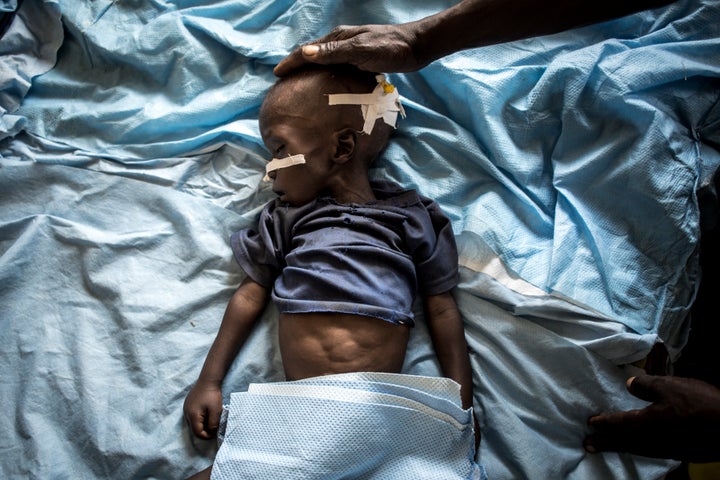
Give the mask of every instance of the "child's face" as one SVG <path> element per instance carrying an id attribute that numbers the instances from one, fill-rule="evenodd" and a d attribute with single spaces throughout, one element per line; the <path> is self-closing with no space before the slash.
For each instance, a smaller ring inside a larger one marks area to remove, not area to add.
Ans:
<path id="1" fill-rule="evenodd" d="M 281 201 L 297 206 L 307 203 L 318 197 L 327 187 L 332 174 L 334 147 L 332 130 L 316 117 L 319 113 L 306 108 L 293 108 L 286 105 L 283 107 L 270 106 L 261 110 L 260 125 L 262 138 L 272 157 L 281 159 L 293 155 L 303 154 L 306 163 L 292 166 L 270 172 L 269 176 L 273 182 L 273 191 L 279 196 Z"/>

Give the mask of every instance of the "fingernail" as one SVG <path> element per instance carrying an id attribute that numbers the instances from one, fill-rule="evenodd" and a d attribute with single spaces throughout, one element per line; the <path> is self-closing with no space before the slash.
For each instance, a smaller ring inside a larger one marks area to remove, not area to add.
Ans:
<path id="1" fill-rule="evenodd" d="M 302 51 L 303 55 L 312 56 L 316 55 L 319 51 L 319 46 L 315 45 L 307 45 L 302 48 Z"/>

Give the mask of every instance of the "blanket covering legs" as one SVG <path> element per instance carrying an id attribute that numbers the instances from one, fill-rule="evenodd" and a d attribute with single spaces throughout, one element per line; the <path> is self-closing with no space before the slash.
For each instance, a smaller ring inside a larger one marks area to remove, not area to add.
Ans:
<path id="1" fill-rule="evenodd" d="M 267 384 L 251 384 L 247 392 L 232 393 L 223 441 L 216 457 L 211 479 L 216 480 L 234 478 L 272 479 L 350 479 L 480 479 L 485 477 L 483 469 L 473 461 L 475 456 L 472 411 L 462 409 L 458 384 L 445 378 L 376 373 L 361 373 L 325 376 L 298 381 Z"/>

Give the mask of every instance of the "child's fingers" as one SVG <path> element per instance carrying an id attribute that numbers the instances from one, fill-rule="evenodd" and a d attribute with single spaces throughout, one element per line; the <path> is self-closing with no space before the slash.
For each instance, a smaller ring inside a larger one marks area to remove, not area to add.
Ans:
<path id="1" fill-rule="evenodd" d="M 192 432 L 197 436 L 201 438 L 206 439 L 213 438 L 208 428 L 206 428 L 206 414 L 204 410 L 194 410 L 196 411 L 186 412 L 186 420 Z"/>

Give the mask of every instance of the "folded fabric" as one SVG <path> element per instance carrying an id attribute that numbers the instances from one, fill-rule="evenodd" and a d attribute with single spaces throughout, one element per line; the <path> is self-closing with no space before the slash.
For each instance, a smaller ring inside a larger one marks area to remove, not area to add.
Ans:
<path id="1" fill-rule="evenodd" d="M 17 8 L 17 0 L 0 0 L 0 12 L 14 12 Z"/>
<path id="2" fill-rule="evenodd" d="M 475 453 L 472 411 L 462 409 L 459 384 L 445 378 L 377 373 L 353 373 L 314 378 L 300 381 L 250 385 L 247 392 L 232 393 L 224 438 L 215 460 L 211 479 L 216 480 L 234 478 L 273 479 L 429 479 L 485 479 L 485 472 L 474 460 Z"/>
<path id="3" fill-rule="evenodd" d="M 0 139 L 13 136 L 24 128 L 26 120 L 23 116 L 14 114 L 30 89 L 32 79 L 50 70 L 55 63 L 57 52 L 64 38 L 61 20 L 61 13 L 58 5 L 51 1 L 29 0 L 22 4 L 22 8 L 14 1 L 0 0 Z"/>

